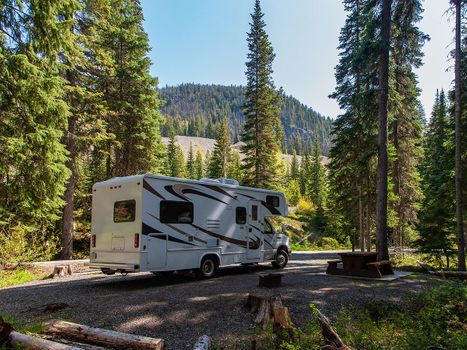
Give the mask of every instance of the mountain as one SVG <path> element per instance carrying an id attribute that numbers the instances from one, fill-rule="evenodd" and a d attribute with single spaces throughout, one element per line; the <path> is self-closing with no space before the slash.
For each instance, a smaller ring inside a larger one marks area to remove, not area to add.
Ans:
<path id="1" fill-rule="evenodd" d="M 217 127 L 221 119 L 226 115 L 229 121 L 232 144 L 241 141 L 242 125 L 244 121 L 242 110 L 244 88 L 239 86 L 207 85 L 195 84 L 183 84 L 178 86 L 161 88 L 158 95 L 165 101 L 160 111 L 168 118 L 162 129 L 163 136 L 168 136 L 168 130 L 172 127 L 177 135 L 215 138 Z M 295 150 L 299 154 L 303 154 L 307 150 L 311 149 L 317 134 L 323 155 L 327 155 L 331 144 L 330 135 L 332 121 L 329 117 L 325 117 L 291 96 L 284 95 L 281 110 L 281 119 L 285 135 L 282 147 L 283 152 L 290 154 Z"/>

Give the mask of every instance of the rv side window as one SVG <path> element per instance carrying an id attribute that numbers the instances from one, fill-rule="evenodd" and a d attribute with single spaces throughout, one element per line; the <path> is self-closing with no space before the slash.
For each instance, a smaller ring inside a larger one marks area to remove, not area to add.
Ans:
<path id="1" fill-rule="evenodd" d="M 275 207 L 279 207 L 279 197 L 277 196 L 272 196 L 268 195 L 267 197 L 266 195 L 266 205 L 269 206 Z"/>
<path id="2" fill-rule="evenodd" d="M 134 200 L 126 200 L 124 201 L 118 201 L 114 203 L 114 212 L 113 219 L 115 223 L 127 222 L 131 222 L 135 221 L 136 201 Z"/>
<path id="3" fill-rule="evenodd" d="M 160 221 L 163 223 L 186 223 L 191 224 L 193 221 L 193 203 L 189 202 L 181 201 L 160 201 Z"/>
<path id="4" fill-rule="evenodd" d="M 246 222 L 246 218 L 247 214 L 246 209 L 245 207 L 236 207 L 236 223 L 239 224 L 245 224 Z"/>
<path id="5" fill-rule="evenodd" d="M 258 219 L 258 206 L 254 205 L 253 204 L 251 208 L 252 212 L 252 219 L 253 221 L 257 221 Z"/>

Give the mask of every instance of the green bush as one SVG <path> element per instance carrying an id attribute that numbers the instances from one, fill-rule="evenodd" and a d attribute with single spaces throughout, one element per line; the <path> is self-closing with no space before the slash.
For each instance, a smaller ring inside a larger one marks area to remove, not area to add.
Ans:
<path id="1" fill-rule="evenodd" d="M 321 237 L 315 244 L 316 246 L 323 249 L 324 250 L 330 250 L 337 249 L 341 248 L 341 244 L 335 239 L 331 237 Z"/>

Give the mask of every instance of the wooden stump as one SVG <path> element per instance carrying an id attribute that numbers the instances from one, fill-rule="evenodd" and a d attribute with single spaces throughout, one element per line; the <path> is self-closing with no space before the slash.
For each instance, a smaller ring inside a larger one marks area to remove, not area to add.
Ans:
<path id="1" fill-rule="evenodd" d="M 44 333 L 75 339 L 78 341 L 114 348 L 149 350 L 161 350 L 165 349 L 165 343 L 163 339 L 158 339 L 147 337 L 128 334 L 120 332 L 97 328 L 94 328 L 74 323 L 56 320 L 57 321 L 51 321 L 45 328 Z"/>
<path id="2" fill-rule="evenodd" d="M 73 274 L 73 270 L 71 264 L 66 264 L 68 265 L 58 265 L 54 266 L 54 269 L 52 273 L 49 277 L 50 278 L 59 278 L 64 277 L 68 275 L 72 275 Z"/>

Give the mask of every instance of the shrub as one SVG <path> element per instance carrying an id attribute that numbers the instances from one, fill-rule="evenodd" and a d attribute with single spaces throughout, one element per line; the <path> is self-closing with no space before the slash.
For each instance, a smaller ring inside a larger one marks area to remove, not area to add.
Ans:
<path id="1" fill-rule="evenodd" d="M 319 239 L 318 239 L 315 244 L 320 248 L 324 249 L 325 250 L 339 249 L 341 248 L 341 244 L 335 239 L 331 237 L 323 237 Z"/>
<path id="2" fill-rule="evenodd" d="M 312 216 L 314 215 L 316 211 L 316 207 L 312 202 L 307 200 L 301 197 L 298 201 L 297 208 L 295 212 L 297 215 L 301 215 Z"/>

